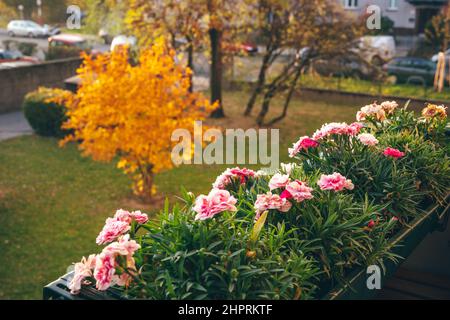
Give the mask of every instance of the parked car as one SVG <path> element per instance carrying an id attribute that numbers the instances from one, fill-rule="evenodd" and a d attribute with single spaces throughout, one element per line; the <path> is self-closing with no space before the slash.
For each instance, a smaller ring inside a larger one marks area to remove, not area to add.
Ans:
<path id="1" fill-rule="evenodd" d="M 44 24 L 43 28 L 47 30 L 47 36 L 52 36 L 60 34 L 61 32 L 60 28 L 59 28 L 55 26 L 49 26 L 51 25 Z"/>
<path id="2" fill-rule="evenodd" d="M 48 26 L 46 27 L 40 25 L 30 20 L 14 20 L 10 21 L 7 27 L 7 31 L 8 35 L 12 37 L 17 36 L 24 36 L 32 38 L 43 37 L 48 37 L 50 30 Z"/>
<path id="3" fill-rule="evenodd" d="M 380 66 L 394 58 L 396 53 L 396 47 L 395 42 L 392 36 L 381 35 L 383 36 L 366 36 L 359 38 L 356 42 L 354 52 L 361 56 L 368 62 L 375 65 Z"/>
<path id="4" fill-rule="evenodd" d="M 15 62 L 23 61 L 32 63 L 36 63 L 39 62 L 37 58 L 32 57 L 23 55 L 20 51 L 16 50 L 4 50 L 0 49 L 0 63 L 4 63 Z"/>
<path id="5" fill-rule="evenodd" d="M 413 57 L 398 57 L 383 66 L 383 70 L 387 72 L 388 75 L 392 77 L 395 83 L 404 83 L 413 84 L 428 85 L 432 85 L 434 80 L 434 76 L 436 71 L 436 65 L 433 61 L 421 58 Z"/>
<path id="6" fill-rule="evenodd" d="M 225 52 L 234 54 L 238 55 L 244 53 L 252 55 L 257 53 L 258 51 L 258 47 L 250 43 L 233 43 L 225 42 L 223 45 L 223 49 Z"/>
<path id="7" fill-rule="evenodd" d="M 96 53 L 89 44 L 87 40 L 81 36 L 77 35 L 67 34 L 60 34 L 48 38 L 49 45 L 47 59 L 49 60 L 63 58 L 79 56 L 81 52 L 91 53 L 95 54 Z"/>
<path id="8" fill-rule="evenodd" d="M 329 59 L 322 59 L 314 61 L 312 65 L 315 71 L 319 74 L 323 76 L 336 76 L 351 77 L 361 79 L 370 80 L 375 78 L 379 74 L 381 70 L 375 66 L 369 63 L 364 59 L 355 53 L 348 53 L 348 54 L 339 56 Z"/>

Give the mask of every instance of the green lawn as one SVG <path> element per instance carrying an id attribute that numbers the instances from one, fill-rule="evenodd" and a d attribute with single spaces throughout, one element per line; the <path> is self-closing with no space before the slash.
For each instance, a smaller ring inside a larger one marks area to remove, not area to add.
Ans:
<path id="1" fill-rule="evenodd" d="M 35 136 L 28 136 L 0 142 L 0 299 L 40 299 L 42 287 L 64 273 L 69 265 L 83 256 L 101 250 L 95 244 L 95 239 L 106 217 L 112 215 L 117 208 L 138 209 L 145 207 L 132 198 L 127 177 L 114 168 L 114 164 L 97 163 L 81 156 L 74 144 L 64 148 L 59 148 L 55 139 Z M 296 98 L 291 105 L 288 117 L 279 124 L 281 141 L 280 152 L 281 161 L 287 161 L 287 147 L 299 136 L 313 131 L 325 121 L 352 121 L 359 106 L 346 106 L 302 101 Z M 172 202 L 182 186 L 196 193 L 207 192 L 215 178 L 226 166 L 197 166 L 192 165 L 181 167 L 159 174 L 156 181 L 160 194 L 169 196 Z M 243 106 L 247 98 L 246 93 L 236 92 L 228 92 L 225 96 L 225 108 L 228 118 L 211 122 L 226 128 L 248 128 L 254 124 L 254 118 L 245 118 L 241 116 Z M 280 111 L 281 101 L 275 100 L 271 115 Z M 149 213 L 153 213 L 157 210 L 149 209 Z"/>

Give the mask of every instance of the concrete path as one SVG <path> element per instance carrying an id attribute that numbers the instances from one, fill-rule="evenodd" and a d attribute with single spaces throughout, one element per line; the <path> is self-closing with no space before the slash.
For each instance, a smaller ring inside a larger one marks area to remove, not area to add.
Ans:
<path id="1" fill-rule="evenodd" d="M 13 112 L 4 114 L 0 114 L 0 141 L 4 140 L 23 135 L 32 134 L 32 129 L 29 125 L 22 112 L 18 111 L 19 112 Z"/>

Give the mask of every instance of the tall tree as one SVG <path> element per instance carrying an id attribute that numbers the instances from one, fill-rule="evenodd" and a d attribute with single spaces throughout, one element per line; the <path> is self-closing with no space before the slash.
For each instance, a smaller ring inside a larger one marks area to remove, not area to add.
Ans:
<path id="1" fill-rule="evenodd" d="M 218 102 L 218 108 L 212 112 L 211 117 L 224 117 L 222 102 L 223 52 L 222 43 L 224 39 L 231 39 L 249 26 L 251 12 L 250 7 L 254 0 L 163 0 L 150 3 L 144 0 L 130 0 L 130 9 L 127 15 L 127 24 L 139 37 L 141 42 L 145 43 L 162 33 L 168 34 L 174 43 L 177 37 L 184 38 L 187 43 L 186 48 L 188 52 L 188 64 L 192 69 L 194 49 L 202 46 L 209 38 L 209 50 L 211 58 L 210 77 L 211 102 Z"/>
<path id="2" fill-rule="evenodd" d="M 150 2 L 146 0 L 130 0 L 130 4 L 126 19 L 126 24 L 138 38 L 141 45 L 146 46 L 150 45 L 154 39 L 162 35 L 169 39 L 174 48 L 179 46 L 187 51 L 187 65 L 192 71 L 194 68 L 194 53 L 195 47 L 201 44 L 206 34 L 207 26 L 204 16 L 203 4 L 199 1 L 162 0 L 155 2 Z M 192 92 L 192 77 L 190 89 Z"/>
<path id="3" fill-rule="evenodd" d="M 87 17 L 85 21 L 87 31 L 93 33 L 98 33 L 101 28 L 111 34 L 115 35 L 125 32 L 125 27 L 124 20 L 129 4 L 129 0 L 84 0 L 85 4 L 84 6 L 87 13 Z"/>
<path id="4" fill-rule="evenodd" d="M 66 92 L 56 100 L 66 106 L 68 119 L 62 127 L 73 131 L 63 142 L 72 141 L 80 142 L 79 147 L 84 153 L 99 161 L 111 161 L 117 156 L 119 160 L 117 166 L 133 178 L 133 191 L 145 200 L 150 200 L 154 192 L 154 174 L 172 167 L 172 149 L 175 144 L 170 137 L 176 128 L 192 128 L 190 134 L 193 134 L 192 121 L 204 119 L 213 108 L 202 94 L 189 92 L 189 71 L 175 62 L 175 52 L 167 46 L 163 37 L 156 39 L 151 47 L 143 49 L 139 58 L 139 63 L 135 66 L 129 63 L 128 50 L 118 49 L 109 54 L 100 55 L 95 58 L 85 56 L 83 64 L 78 71 L 82 84 L 76 94 Z"/>
<path id="5" fill-rule="evenodd" d="M 351 47 L 351 42 L 360 35 L 361 29 L 357 21 L 348 16 L 335 1 L 327 0 L 310 1 L 306 0 L 289 0 L 285 1 L 269 0 L 260 0 L 258 16 L 259 26 L 265 44 L 265 48 L 257 82 L 243 115 L 250 115 L 258 97 L 262 95 L 262 102 L 261 109 L 257 117 L 257 125 L 263 125 L 272 100 L 278 94 L 285 93 L 286 95 L 282 113 L 266 124 L 273 124 L 285 117 L 291 99 L 294 93 L 301 75 L 314 59 L 332 57 L 346 53 Z M 279 73 L 274 75 L 268 80 L 267 74 L 270 67 L 282 54 L 291 52 L 289 61 L 284 66 Z"/>
<path id="6" fill-rule="evenodd" d="M 219 118 L 225 116 L 222 103 L 223 60 L 223 40 L 234 41 L 235 35 L 246 33 L 251 29 L 254 23 L 253 12 L 256 8 L 256 2 L 252 0 L 206 0 L 207 14 L 209 21 L 209 25 L 208 32 L 210 40 L 211 52 L 211 69 L 210 80 L 211 102 L 216 101 L 219 103 L 217 109 L 212 112 L 211 117 Z"/>

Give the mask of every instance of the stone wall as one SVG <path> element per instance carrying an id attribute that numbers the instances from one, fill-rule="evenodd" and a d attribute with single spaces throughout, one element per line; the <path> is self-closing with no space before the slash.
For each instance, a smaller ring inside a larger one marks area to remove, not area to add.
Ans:
<path id="1" fill-rule="evenodd" d="M 4 113 L 8 112 L 21 110 L 23 99 L 27 93 L 36 89 L 40 86 L 53 87 L 64 87 L 64 80 L 74 75 L 81 62 L 81 58 L 70 58 L 66 59 L 56 60 L 28 66 L 24 66 L 10 69 L 0 69 L 0 113 Z"/>

